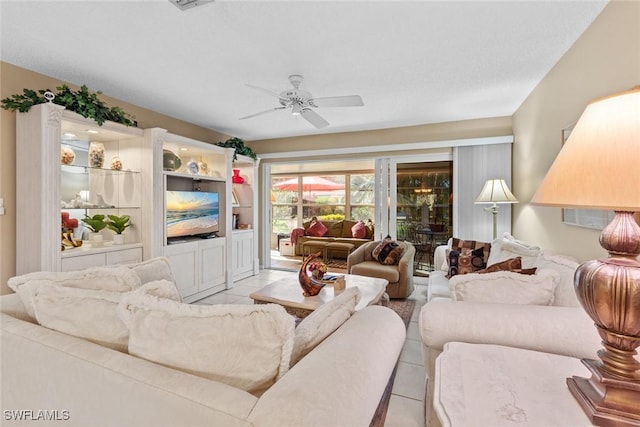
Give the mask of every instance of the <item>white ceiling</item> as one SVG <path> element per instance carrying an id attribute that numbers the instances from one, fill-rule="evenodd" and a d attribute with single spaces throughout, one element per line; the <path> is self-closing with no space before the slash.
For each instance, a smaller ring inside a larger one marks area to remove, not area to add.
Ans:
<path id="1" fill-rule="evenodd" d="M 84 84 L 107 95 L 214 130 L 248 140 L 373 129 L 512 115 L 525 98 L 603 9 L 607 1 L 341 1 L 266 1 L 220 0 L 182 12 L 167 0 L 127 1 L 1 1 L 1 60 L 79 85 Z M 315 110 L 332 124 L 320 131 L 288 111 L 278 111 L 241 121 L 240 117 L 279 106 L 276 96 L 245 86 L 249 83 L 278 93 L 289 88 L 288 75 L 301 74 L 306 78 L 300 87 L 319 97 L 360 94 L 366 106 Z"/>

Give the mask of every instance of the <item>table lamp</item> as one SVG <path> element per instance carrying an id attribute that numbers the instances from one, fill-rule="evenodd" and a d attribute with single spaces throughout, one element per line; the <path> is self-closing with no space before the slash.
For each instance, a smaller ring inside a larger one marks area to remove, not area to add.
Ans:
<path id="1" fill-rule="evenodd" d="M 615 211 L 614 219 L 603 230 L 600 236 L 600 245 L 609 252 L 608 258 L 589 261 L 579 266 L 574 277 L 575 291 L 582 306 L 595 323 L 604 348 L 598 351 L 599 360 L 582 359 L 591 373 L 591 378 L 574 377 L 566 379 L 569 388 L 593 424 L 604 426 L 640 426 L 640 364 L 634 357 L 640 342 L 640 263 L 637 258 L 640 254 L 640 227 L 634 218 L 634 211 L 640 211 L 640 85 L 631 90 L 598 99 L 589 103 L 531 201 L 534 205 L 609 210 Z"/>
<path id="2" fill-rule="evenodd" d="M 509 189 L 504 179 L 492 179 L 487 180 L 481 192 L 474 203 L 479 204 L 492 204 L 492 206 L 484 209 L 493 214 L 493 240 L 497 239 L 497 220 L 498 208 L 497 204 L 510 203 L 518 203 L 518 201 Z"/>

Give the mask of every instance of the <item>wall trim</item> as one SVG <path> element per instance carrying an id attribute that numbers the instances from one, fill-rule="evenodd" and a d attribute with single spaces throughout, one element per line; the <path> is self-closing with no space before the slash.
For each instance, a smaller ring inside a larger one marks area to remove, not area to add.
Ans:
<path id="1" fill-rule="evenodd" d="M 514 135 L 474 138 L 446 140 L 388 145 L 365 146 L 311 150 L 304 150 L 284 152 L 260 153 L 257 155 L 262 159 L 278 159 L 323 156 L 335 155 L 356 154 L 366 155 L 366 157 L 380 157 L 380 153 L 396 152 L 400 151 L 419 150 L 441 148 L 448 148 L 465 146 L 488 145 L 495 144 L 514 143 Z"/>

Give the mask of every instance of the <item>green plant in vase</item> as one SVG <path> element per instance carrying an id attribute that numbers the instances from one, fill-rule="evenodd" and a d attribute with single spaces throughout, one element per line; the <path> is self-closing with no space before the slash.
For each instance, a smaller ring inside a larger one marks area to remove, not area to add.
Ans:
<path id="1" fill-rule="evenodd" d="M 114 241 L 115 244 L 124 244 L 124 237 L 123 233 L 125 229 L 132 225 L 130 221 L 130 216 L 128 215 L 116 216 L 118 215 L 108 215 L 108 219 L 106 222 L 106 227 L 115 232 Z"/>
<path id="2" fill-rule="evenodd" d="M 107 227 L 107 223 L 105 220 L 105 215 L 101 214 L 97 214 L 92 216 L 89 216 L 85 214 L 85 216 L 82 221 L 92 232 L 89 239 L 91 243 L 94 247 L 102 246 L 103 241 L 103 237 L 100 233 L 100 231 Z"/>

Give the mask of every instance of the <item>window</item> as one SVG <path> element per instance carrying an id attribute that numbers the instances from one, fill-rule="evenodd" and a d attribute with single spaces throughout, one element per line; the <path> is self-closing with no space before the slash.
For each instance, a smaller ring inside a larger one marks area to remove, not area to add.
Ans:
<path id="1" fill-rule="evenodd" d="M 299 227 L 314 216 L 325 219 L 340 219 L 365 220 L 372 219 L 374 215 L 374 174 L 370 172 L 362 173 L 334 173 L 321 175 L 315 174 L 283 175 L 272 175 L 271 201 L 272 205 L 272 233 L 287 233 L 294 228 Z"/>

